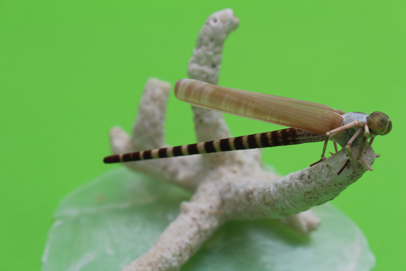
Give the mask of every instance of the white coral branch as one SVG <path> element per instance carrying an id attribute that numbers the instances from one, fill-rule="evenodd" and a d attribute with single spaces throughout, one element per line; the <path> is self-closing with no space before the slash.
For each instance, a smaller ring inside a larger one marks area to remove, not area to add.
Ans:
<path id="1" fill-rule="evenodd" d="M 140 171 L 160 179 L 180 186 L 194 193 L 190 201 L 182 203 L 180 214 L 165 230 L 150 250 L 126 267 L 124 271 L 144 270 L 178 270 L 213 234 L 221 225 L 230 220 L 266 218 L 275 218 L 302 233 L 308 233 L 318 227 L 320 221 L 308 211 L 313 206 L 322 204 L 336 197 L 343 190 L 363 175 L 367 168 L 357 162 L 349 163 L 341 174 L 336 174 L 345 163 L 347 155 L 343 150 L 316 165 L 280 178 L 273 173 L 263 171 L 261 167 L 260 152 L 256 150 L 231 152 L 126 163 L 129 168 Z M 131 137 L 117 127 L 110 131 L 112 153 L 124 153 L 139 150 L 158 148 L 164 146 L 164 122 L 169 84 L 151 78 L 146 85 L 138 116 Z M 238 20 L 230 9 L 225 9 L 210 16 L 199 35 L 196 48 L 190 61 L 188 72 L 190 77 L 212 83 L 217 83 L 221 61 L 221 54 L 225 39 L 238 25 Z M 229 137 L 230 133 L 221 115 L 213 111 L 193 107 L 196 132 L 199 141 Z M 368 145 L 364 150 L 364 160 L 371 165 L 375 158 L 373 149 Z M 354 154 L 360 146 L 354 146 Z"/>
<path id="2" fill-rule="evenodd" d="M 167 100 L 170 87 L 169 83 L 161 81 L 152 77 L 147 82 L 133 129 L 131 137 L 119 127 L 112 128 L 110 132 L 110 138 L 112 153 L 126 153 L 141 150 L 158 148 L 165 146 L 164 139 L 164 126 Z M 195 177 L 195 173 L 204 169 L 201 163 L 202 157 L 196 156 L 194 157 L 179 157 L 179 159 L 165 159 L 149 161 L 141 161 L 138 163 L 126 163 L 125 165 L 131 169 L 145 173 L 149 175 L 177 185 L 191 191 L 195 191 L 197 184 Z M 188 171 L 183 170 L 186 168 L 194 168 L 196 172 Z"/>

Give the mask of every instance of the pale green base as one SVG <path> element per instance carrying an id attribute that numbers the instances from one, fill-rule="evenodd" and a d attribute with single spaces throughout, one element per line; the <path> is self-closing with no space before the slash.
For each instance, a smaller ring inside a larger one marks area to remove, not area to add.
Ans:
<path id="1" fill-rule="evenodd" d="M 107 271 L 119 270 L 148 250 L 170 222 L 175 219 L 179 211 L 180 202 L 189 199 L 190 194 L 178 188 L 129 171 L 123 167 L 109 172 L 81 187 L 65 198 L 61 203 L 55 214 L 55 221 L 49 234 L 43 258 L 42 271 L 68 271 L 87 270 Z M 312 209 L 322 222 L 321 227 L 309 236 L 301 236 L 276 221 L 271 220 L 249 221 L 235 221 L 225 224 L 181 270 L 185 271 L 222 270 L 292 271 L 303 270 L 321 271 L 330 270 L 370 270 L 375 264 L 375 260 L 361 231 L 352 221 L 330 204 Z"/>

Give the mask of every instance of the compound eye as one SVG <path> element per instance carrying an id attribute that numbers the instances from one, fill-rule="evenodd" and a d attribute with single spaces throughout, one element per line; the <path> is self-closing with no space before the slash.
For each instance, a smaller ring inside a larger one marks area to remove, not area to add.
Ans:
<path id="1" fill-rule="evenodd" d="M 389 122 L 388 126 L 386 130 L 382 135 L 386 135 L 387 134 L 391 131 L 392 127 L 392 123 L 391 119 L 388 120 Z"/>
<path id="2" fill-rule="evenodd" d="M 372 134 L 377 135 L 385 135 L 389 133 L 391 131 L 392 127 L 392 123 L 389 117 L 385 114 L 381 112 L 377 111 L 376 111 L 372 113 L 367 117 L 367 122 Z"/>

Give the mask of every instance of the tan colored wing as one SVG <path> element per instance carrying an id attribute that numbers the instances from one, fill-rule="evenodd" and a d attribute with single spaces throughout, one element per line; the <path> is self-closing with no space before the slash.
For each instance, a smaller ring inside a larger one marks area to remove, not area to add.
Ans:
<path id="1" fill-rule="evenodd" d="M 264 121 L 285 126 L 296 128 L 320 134 L 324 134 L 331 130 L 341 126 L 343 119 L 341 115 L 345 113 L 341 110 L 337 110 L 321 104 L 283 97 L 229 88 L 222 87 L 191 79 L 180 79 L 175 86 L 175 96 L 181 100 L 196 106 L 215 110 L 240 116 Z"/>

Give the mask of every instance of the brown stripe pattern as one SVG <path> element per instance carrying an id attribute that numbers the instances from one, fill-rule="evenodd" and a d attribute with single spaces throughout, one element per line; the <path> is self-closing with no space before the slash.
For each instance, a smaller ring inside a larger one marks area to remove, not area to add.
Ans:
<path id="1" fill-rule="evenodd" d="M 104 158 L 104 163 L 110 163 L 125 162 L 163 158 L 199 154 L 220 152 L 249 149 L 271 147 L 291 145 L 314 142 L 319 142 L 325 140 L 326 136 L 293 128 L 289 128 L 280 130 L 237 137 L 192 144 L 180 146 L 163 148 L 116 155 L 108 156 Z"/>

